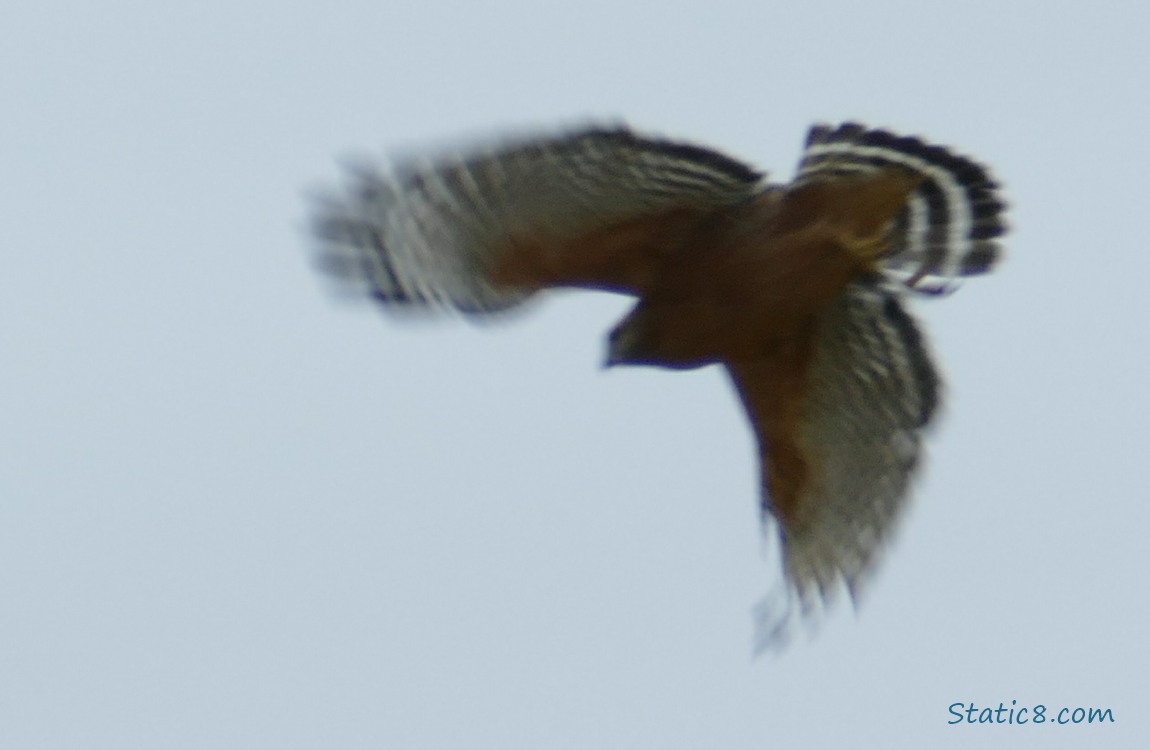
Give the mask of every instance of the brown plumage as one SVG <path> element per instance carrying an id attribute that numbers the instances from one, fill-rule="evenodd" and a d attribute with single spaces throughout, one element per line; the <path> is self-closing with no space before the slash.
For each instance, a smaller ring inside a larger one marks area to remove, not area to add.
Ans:
<path id="1" fill-rule="evenodd" d="M 782 537 L 789 594 L 807 609 L 830 598 L 840 583 L 853 593 L 889 534 L 918 457 L 920 435 L 937 405 L 939 381 L 914 324 L 899 302 L 908 290 L 932 292 L 990 267 L 999 253 L 994 240 L 1004 231 L 996 185 L 983 167 L 936 146 L 849 124 L 812 128 L 798 175 L 790 185 L 772 185 L 751 168 L 708 149 L 638 136 L 625 129 L 590 129 L 397 168 L 393 175 L 362 169 L 348 192 L 321 201 L 315 220 L 324 266 L 391 307 L 451 308 L 477 316 L 510 307 L 545 287 L 573 287 L 631 294 L 639 301 L 609 335 L 608 364 L 643 364 L 678 369 L 723 364 L 737 387 L 761 450 L 763 516 L 777 519 Z M 767 637 L 776 637 L 789 617 L 768 624 Z"/>

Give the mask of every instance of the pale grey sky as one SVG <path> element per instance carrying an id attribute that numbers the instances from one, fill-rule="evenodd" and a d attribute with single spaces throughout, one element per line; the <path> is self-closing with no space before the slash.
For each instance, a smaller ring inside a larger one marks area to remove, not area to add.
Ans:
<path id="1" fill-rule="evenodd" d="M 0 355 L 0 747 L 13 750 L 176 748 L 531 748 L 1136 747 L 1148 741 L 1146 533 L 1149 522 L 1147 407 L 1150 254 L 1142 230 L 1150 170 L 1147 17 L 1138 4 L 850 2 L 292 2 L 7 2 L 0 25 Z M 950 385 L 914 505 L 857 615 L 841 608 L 818 635 L 778 657 L 751 659 L 751 608 L 778 574 L 757 530 L 757 472 L 750 432 L 721 372 L 600 371 L 603 335 L 629 302 L 604 295 L 556 295 L 503 325 L 409 324 L 333 301 L 308 264 L 305 192 L 338 176 L 337 160 L 588 119 L 624 118 L 638 128 L 714 145 L 786 179 L 811 121 L 856 119 L 953 145 L 992 166 L 1012 203 L 1007 262 L 948 298 L 915 304 Z M 1111 707 L 1117 723 L 1100 726 L 949 726 L 951 703 Z"/>

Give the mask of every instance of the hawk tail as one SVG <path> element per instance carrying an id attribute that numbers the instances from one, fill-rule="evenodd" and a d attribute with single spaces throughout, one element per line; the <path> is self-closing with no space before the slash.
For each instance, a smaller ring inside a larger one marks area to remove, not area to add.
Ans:
<path id="1" fill-rule="evenodd" d="M 959 277 L 981 274 L 992 267 L 1002 251 L 996 239 L 1005 232 L 1004 205 L 998 191 L 998 185 L 985 167 L 965 157 L 913 137 L 898 136 L 883 130 L 870 130 L 854 122 L 837 126 L 817 125 L 809 131 L 806 147 L 795 182 L 800 184 L 894 168 L 903 169 L 922 179 L 895 220 L 889 253 L 882 260 L 883 270 L 915 291 L 934 293 L 948 290 Z"/>

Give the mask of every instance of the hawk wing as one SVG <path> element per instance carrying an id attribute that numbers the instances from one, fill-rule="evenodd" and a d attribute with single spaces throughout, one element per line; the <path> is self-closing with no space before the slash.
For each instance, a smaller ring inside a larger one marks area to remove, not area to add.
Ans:
<path id="1" fill-rule="evenodd" d="M 920 437 L 937 407 L 940 382 L 912 318 L 903 310 L 897 294 L 872 276 L 848 285 L 797 337 L 770 347 L 759 360 L 726 363 L 759 440 L 763 482 L 762 511 L 778 520 L 783 545 L 789 604 L 794 594 L 805 611 L 831 598 L 841 582 L 852 596 L 871 568 L 906 499 L 909 480 L 920 456 Z"/>
<path id="2" fill-rule="evenodd" d="M 885 273 L 916 291 L 937 292 L 951 288 L 959 277 L 988 272 L 1002 251 L 995 239 L 1007 230 L 1002 216 L 1005 206 L 997 194 L 998 185 L 983 166 L 943 148 L 912 137 L 897 136 L 884 130 L 870 130 L 854 122 L 833 127 L 818 124 L 809 131 L 805 150 L 794 184 L 798 185 L 893 168 L 902 168 L 922 178 L 896 219 L 891 236 L 892 246 L 880 263 Z"/>
<path id="3" fill-rule="evenodd" d="M 344 192 L 320 199 L 314 215 L 314 232 L 320 240 L 320 263 L 331 273 L 363 288 L 385 304 L 450 308 L 469 313 L 489 312 L 516 304 L 543 286 L 578 286 L 633 293 L 640 291 L 657 265 L 659 252 L 701 217 L 719 207 L 745 200 L 759 189 L 764 176 L 738 161 L 702 147 L 639 136 L 624 128 L 595 128 L 422 162 L 400 162 L 389 172 L 369 167 L 356 170 Z"/>

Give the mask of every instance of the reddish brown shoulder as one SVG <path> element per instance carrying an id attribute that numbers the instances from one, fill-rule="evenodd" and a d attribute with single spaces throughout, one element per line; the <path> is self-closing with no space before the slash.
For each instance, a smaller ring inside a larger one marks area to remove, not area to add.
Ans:
<path id="1" fill-rule="evenodd" d="M 802 518 L 802 500 L 815 473 L 816 456 L 812 456 L 799 438 L 810 381 L 814 327 L 812 323 L 796 330 L 795 335 L 766 347 L 757 359 L 725 362 L 741 399 L 757 439 L 761 462 L 763 486 L 762 509 L 778 518 L 785 533 L 793 531 Z"/>
<path id="2" fill-rule="evenodd" d="M 575 287 L 635 294 L 641 294 L 649 288 L 668 251 L 682 244 L 710 210 L 681 208 L 638 216 L 567 237 L 550 236 L 545 233 L 513 234 L 493 254 L 496 259 L 488 277 L 493 285 L 529 289 L 552 287 Z"/>

